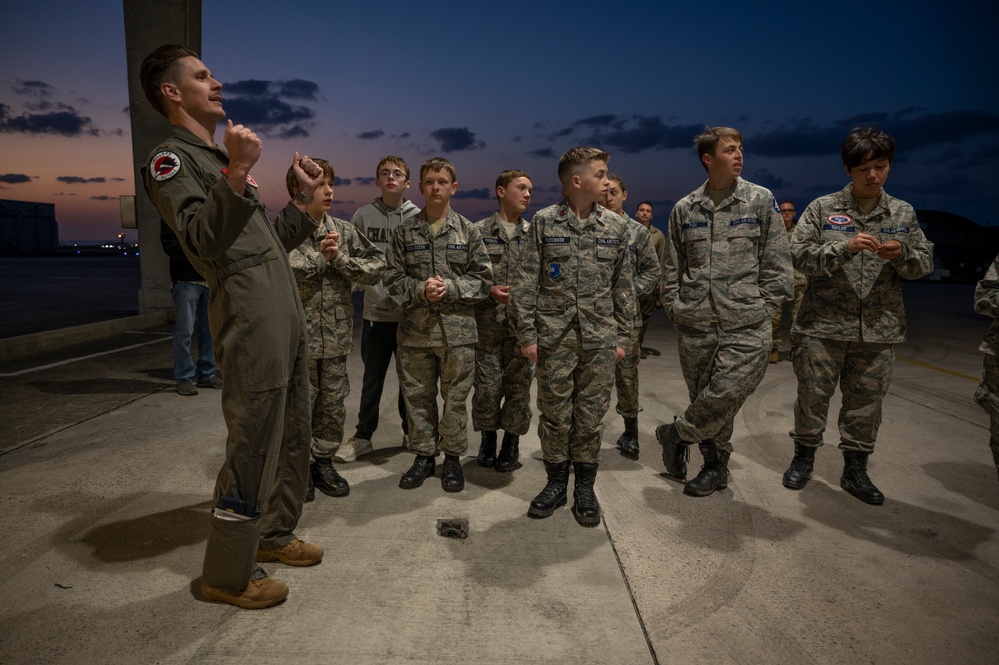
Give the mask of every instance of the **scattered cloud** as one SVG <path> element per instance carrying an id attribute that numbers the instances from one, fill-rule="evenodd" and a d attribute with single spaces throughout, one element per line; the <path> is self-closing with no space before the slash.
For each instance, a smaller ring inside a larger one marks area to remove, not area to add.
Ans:
<path id="1" fill-rule="evenodd" d="M 33 96 L 38 97 L 44 97 L 49 95 L 54 89 L 52 86 L 44 82 L 35 80 L 27 80 L 17 79 L 15 85 L 11 88 L 16 94 Z"/>
<path id="2" fill-rule="evenodd" d="M 772 190 L 782 189 L 790 186 L 789 182 L 773 174 L 767 169 L 757 169 L 749 179 L 752 182 Z"/>
<path id="3" fill-rule="evenodd" d="M 431 137 L 440 142 L 440 148 L 442 152 L 447 153 L 456 151 L 481 149 L 485 147 L 485 142 L 475 140 L 475 134 L 468 129 L 464 128 L 441 128 L 430 133 Z"/>
<path id="4" fill-rule="evenodd" d="M 105 201 L 114 200 L 118 200 L 118 196 L 98 195 L 96 196 L 91 196 L 90 199 L 92 200 Z"/>
<path id="5" fill-rule="evenodd" d="M 104 177 L 96 177 L 86 178 L 78 176 L 58 176 L 55 180 L 68 184 L 88 184 L 95 183 L 118 182 L 123 182 L 125 179 L 118 177 L 112 177 L 108 178 Z"/>
<path id="6" fill-rule="evenodd" d="M 610 124 L 610 131 L 599 129 L 590 136 L 587 142 L 631 154 L 638 153 L 646 150 L 687 149 L 691 148 L 693 140 L 703 129 L 702 125 L 665 125 L 660 116 L 634 116 Z"/>
<path id="7" fill-rule="evenodd" d="M 309 129 L 315 117 L 315 111 L 309 107 L 287 101 L 316 101 L 319 84 L 301 79 L 286 81 L 270 81 L 254 79 L 246 79 L 224 84 L 223 89 L 223 99 L 227 114 L 233 121 L 246 125 L 255 131 L 264 135 L 285 139 L 309 137 Z"/>
<path id="8" fill-rule="evenodd" d="M 573 126 L 581 126 L 604 127 L 613 126 L 618 117 L 614 114 L 603 114 L 588 117 L 578 120 L 573 123 Z"/>
<path id="9" fill-rule="evenodd" d="M 356 177 L 352 179 L 355 184 L 365 186 L 369 186 L 374 185 L 376 178 L 372 177 Z"/>
<path id="10" fill-rule="evenodd" d="M 13 115 L 10 107 L 4 104 L 0 104 L 0 133 L 51 134 L 73 137 L 86 135 L 97 136 L 101 134 L 90 118 L 79 114 L 74 108 L 60 105 L 64 110 L 39 113 L 23 113 L 19 115 Z"/>
<path id="11" fill-rule="evenodd" d="M 553 149 L 549 147 L 543 148 L 534 150 L 527 152 L 528 156 L 538 158 L 554 158 L 555 156 Z"/>
<path id="12" fill-rule="evenodd" d="M 363 132 L 356 135 L 359 139 L 369 140 L 376 139 L 381 137 L 386 133 L 381 129 L 372 130 Z"/>
<path id="13" fill-rule="evenodd" d="M 334 176 L 333 185 L 336 187 L 343 186 L 347 186 L 351 185 L 352 181 L 351 179 L 342 178 L 338 176 Z"/>
<path id="14" fill-rule="evenodd" d="M 20 184 L 30 182 L 33 178 L 25 174 L 9 173 L 5 174 L 0 174 L 0 183 L 13 184 Z"/>
<path id="15" fill-rule="evenodd" d="M 463 190 L 459 190 L 454 194 L 452 198 L 457 199 L 490 199 L 495 195 L 487 188 L 478 188 L 480 189 Z"/>

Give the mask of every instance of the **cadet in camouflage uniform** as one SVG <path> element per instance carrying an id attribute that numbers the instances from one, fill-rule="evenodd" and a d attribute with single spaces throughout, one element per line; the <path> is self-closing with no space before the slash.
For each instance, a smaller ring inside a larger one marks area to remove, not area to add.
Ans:
<path id="1" fill-rule="evenodd" d="M 800 307 L 803 298 L 806 281 L 805 275 L 798 270 L 793 270 L 794 286 L 794 298 L 786 303 L 788 307 L 792 324 Z M 773 319 L 773 342 L 769 362 L 775 364 L 779 362 L 779 356 L 782 334 L 781 325 L 783 305 Z M 795 207 L 792 201 L 786 199 L 779 204 L 779 212 L 786 227 L 789 243 L 794 229 Z M 790 340 L 792 349 L 797 343 L 797 337 L 792 335 Z"/>
<path id="2" fill-rule="evenodd" d="M 627 261 L 628 233 L 623 219 L 599 205 L 608 187 L 607 168 L 608 154 L 595 148 L 577 147 L 562 155 L 557 172 L 567 199 L 534 215 L 529 238 L 511 290 L 510 308 L 522 353 L 538 365 L 539 432 L 548 483 L 530 504 L 529 516 L 545 518 L 566 502 L 570 463 L 575 473 L 573 514 L 581 525 L 599 525 L 601 512 L 593 488 L 598 468 L 602 421 L 609 405 L 614 363 L 623 359 L 634 327 L 635 297 Z"/>
<path id="3" fill-rule="evenodd" d="M 669 218 L 662 304 L 677 330 L 681 369 L 688 387 L 691 403 L 675 422 L 660 426 L 656 432 L 668 474 L 681 480 L 686 477 L 685 459 L 692 443 L 698 442 L 705 461 L 698 476 L 685 484 L 685 494 L 704 497 L 727 486 L 735 415 L 765 375 L 771 343 L 771 319 L 792 289 L 792 273 L 786 233 L 771 191 L 739 178 L 743 165 L 742 136 L 738 131 L 721 126 L 706 130 L 695 141 L 700 160 L 708 172 L 708 181 L 676 204 Z"/>
<path id="4" fill-rule="evenodd" d="M 618 175 L 612 173 L 607 175 L 610 182 L 603 205 L 625 219 L 628 233 L 629 265 L 636 297 L 635 320 L 631 338 L 624 357 L 615 367 L 615 382 L 618 399 L 616 410 L 624 419 L 625 430 L 616 443 L 622 455 L 632 459 L 638 459 L 640 450 L 638 437 L 639 387 L 638 369 L 640 356 L 640 346 L 639 337 L 642 325 L 642 299 L 652 295 L 661 280 L 661 266 L 651 242 L 649 231 L 644 225 L 630 218 L 622 209 L 627 196 L 626 186 Z"/>
<path id="5" fill-rule="evenodd" d="M 994 319 L 980 347 L 980 351 L 985 354 L 983 364 L 983 377 L 974 396 L 975 400 L 990 416 L 990 446 L 998 474 L 999 472 L 999 357 L 999 293 L 999 257 L 997 257 L 982 280 L 977 284 L 974 300 L 974 311 Z"/>
<path id="6" fill-rule="evenodd" d="M 489 291 L 489 297 L 474 307 L 479 338 L 476 350 L 472 418 L 474 430 L 482 432 L 477 461 L 481 466 L 494 468 L 499 472 L 509 472 L 519 467 L 519 437 L 527 433 L 531 419 L 530 390 L 534 375 L 534 364 L 521 353 L 508 313 L 510 286 L 529 231 L 528 222 L 521 216 L 531 201 L 532 184 L 527 172 L 507 169 L 498 175 L 495 188 L 500 209 L 495 214 L 477 223 L 492 264 L 493 283 Z M 501 451 L 496 457 L 497 429 L 504 429 Z"/>
<path id="7" fill-rule="evenodd" d="M 900 278 L 917 279 L 933 271 L 933 245 L 925 238 L 911 206 L 884 193 L 883 186 L 894 158 L 894 140 L 883 132 L 868 127 L 853 131 L 842 144 L 843 167 L 852 180 L 842 191 L 818 198 L 809 205 L 793 231 L 791 249 L 795 267 L 808 277 L 803 301 L 791 331 L 799 340 L 792 352 L 792 362 L 798 381 L 798 395 L 794 407 L 794 457 L 782 480 L 785 487 L 801 490 L 810 478 L 816 447 L 821 446 L 831 397 L 838 382 L 843 396 L 838 424 L 845 465 L 840 486 L 867 504 L 882 505 L 885 497 L 867 476 L 867 460 L 873 450 L 881 420 L 881 405 L 890 383 L 894 358 L 893 345 L 905 341 L 905 316 Z"/>
<path id="8" fill-rule="evenodd" d="M 660 266 L 660 272 L 665 261 L 666 247 L 666 237 L 657 227 L 651 225 L 654 207 L 650 201 L 641 201 L 636 208 L 636 220 L 647 229 Z M 640 359 L 646 359 L 649 351 L 644 348 L 644 340 L 648 327 L 660 298 L 662 287 L 662 278 L 661 276 L 652 293 L 646 296 L 639 296 L 639 306 L 641 311 L 642 323 L 639 335 Z"/>
<path id="9" fill-rule="evenodd" d="M 435 456 L 440 449 L 445 455 L 441 481 L 444 491 L 457 492 L 463 489 L 464 481 L 460 458 L 467 450 L 467 421 L 466 400 L 472 386 L 477 336 L 473 305 L 487 297 L 492 280 L 490 261 L 477 226 L 450 209 L 450 199 L 458 185 L 453 165 L 444 158 L 433 158 L 421 165 L 419 189 L 426 199 L 426 207 L 414 217 L 406 220 L 392 232 L 383 282 L 390 296 L 405 308 L 398 330 L 397 364 L 409 421 L 410 450 L 417 454 L 413 464 L 400 480 L 400 488 L 415 489 L 436 472 Z M 437 404 L 438 381 L 444 404 L 439 418 Z"/>
<path id="10" fill-rule="evenodd" d="M 351 284 L 377 284 L 385 270 L 384 254 L 350 223 L 327 214 L 332 202 L 334 171 L 326 160 L 314 159 L 324 172 L 323 182 L 306 212 L 321 224 L 312 235 L 289 255 L 305 313 L 309 338 L 309 372 L 312 402 L 312 454 L 315 460 L 310 470 L 310 487 L 316 487 L 329 496 L 347 496 L 350 486 L 333 467 L 332 458 L 342 442 L 345 416 L 344 402 L 350 391 L 346 359 L 353 347 L 353 304 L 351 298 Z M 290 169 L 286 178 L 289 194 L 294 198 L 298 185 Z M 314 497 L 313 489 L 306 496 L 307 501 Z"/>
<path id="11" fill-rule="evenodd" d="M 225 117 L 218 83 L 196 53 L 183 46 L 165 44 L 146 57 L 139 71 L 142 88 L 151 105 L 174 125 L 171 136 L 152 152 L 143 171 L 144 186 L 162 219 L 173 229 L 189 259 L 210 286 L 209 318 L 219 365 L 223 371 L 222 408 L 228 431 L 225 460 L 216 482 L 203 569 L 202 597 L 252 610 L 272 606 L 288 597 L 288 585 L 272 579 L 255 562 L 278 561 L 299 567 L 320 562 L 323 549 L 297 539 L 293 532 L 299 520 L 306 491 L 310 439 L 308 379 L 308 341 L 303 310 L 286 254 L 304 241 L 317 225 L 304 211 L 322 180 L 322 170 L 312 161 L 295 153 L 294 165 L 300 193 L 270 223 L 249 172 L 261 155 L 261 139 L 246 127 L 229 122 L 224 137 L 225 150 L 214 141 L 215 126 Z"/>

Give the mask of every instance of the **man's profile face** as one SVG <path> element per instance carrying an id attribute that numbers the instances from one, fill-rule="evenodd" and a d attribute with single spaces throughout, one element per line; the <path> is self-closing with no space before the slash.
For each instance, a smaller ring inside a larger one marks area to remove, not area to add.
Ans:
<path id="1" fill-rule="evenodd" d="M 724 137 L 720 139 L 715 149 L 714 155 L 704 155 L 704 161 L 708 168 L 709 176 L 734 179 L 740 176 L 743 166 L 743 150 L 742 143 L 731 138 Z"/>
<path id="2" fill-rule="evenodd" d="M 216 80 L 203 62 L 192 56 L 187 56 L 178 61 L 176 82 L 165 81 L 162 85 L 165 98 L 179 101 L 182 109 L 193 118 L 200 121 L 212 121 L 217 122 L 225 118 L 221 94 L 222 85 Z"/>
<path id="3" fill-rule="evenodd" d="M 651 222 L 653 211 L 652 207 L 645 203 L 639 205 L 636 211 L 636 220 L 649 227 Z"/>
<path id="4" fill-rule="evenodd" d="M 608 166 L 606 161 L 594 159 L 583 167 L 578 175 L 573 176 L 572 184 L 587 200 L 595 202 L 602 201 L 610 185 L 607 175 Z"/>

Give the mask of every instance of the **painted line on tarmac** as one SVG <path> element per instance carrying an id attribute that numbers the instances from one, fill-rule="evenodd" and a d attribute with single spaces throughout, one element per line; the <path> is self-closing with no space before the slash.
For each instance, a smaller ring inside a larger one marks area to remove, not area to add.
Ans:
<path id="1" fill-rule="evenodd" d="M 99 357 L 133 349 L 171 339 L 172 335 L 158 338 L 154 340 L 123 347 L 79 357 L 72 358 L 40 366 L 9 373 L 0 373 L 0 377 L 13 377 L 31 373 L 81 361 Z"/>
<path id="2" fill-rule="evenodd" d="M 896 356 L 897 360 L 911 364 L 916 366 L 956 377 L 973 381 L 977 383 L 981 381 L 981 377 L 972 376 L 959 372 L 943 368 L 902 356 Z"/>

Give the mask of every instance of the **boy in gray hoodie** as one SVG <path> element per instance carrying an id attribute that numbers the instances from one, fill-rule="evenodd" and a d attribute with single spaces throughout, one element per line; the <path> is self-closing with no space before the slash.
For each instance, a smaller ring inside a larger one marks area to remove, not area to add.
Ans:
<path id="1" fill-rule="evenodd" d="M 361 343 L 361 355 L 364 366 L 358 421 L 354 436 L 338 448 L 335 459 L 341 462 L 352 462 L 360 455 L 372 450 L 371 439 L 378 426 L 380 402 L 386 375 L 396 349 L 396 339 L 398 324 L 402 315 L 402 308 L 389 297 L 382 282 L 365 286 Z M 403 197 L 410 184 L 410 169 L 403 158 L 389 155 L 381 159 L 376 168 L 376 183 L 382 195 L 358 210 L 349 221 L 376 246 L 383 251 L 387 251 L 389 239 L 394 229 L 419 212 L 419 207 Z M 406 410 L 401 391 L 398 394 L 398 406 L 404 433 L 404 443 L 408 439 Z"/>

